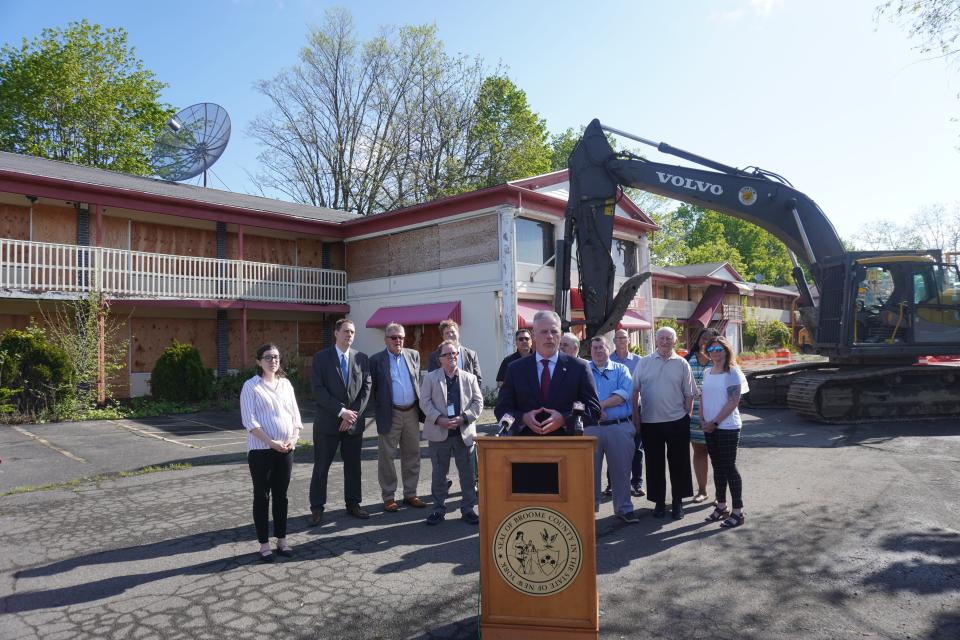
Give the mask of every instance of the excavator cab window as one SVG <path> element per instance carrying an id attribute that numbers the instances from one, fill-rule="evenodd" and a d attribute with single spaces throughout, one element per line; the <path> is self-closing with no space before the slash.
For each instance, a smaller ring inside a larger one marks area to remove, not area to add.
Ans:
<path id="1" fill-rule="evenodd" d="M 907 330 L 909 326 L 909 316 L 905 307 L 911 296 L 906 291 L 909 287 L 909 278 L 904 279 L 903 266 L 898 264 L 872 264 L 866 267 L 860 266 L 857 270 L 858 281 L 855 299 L 855 343 L 865 344 L 887 342 L 902 342 L 907 339 Z"/>
<path id="2" fill-rule="evenodd" d="M 915 302 L 913 316 L 914 335 L 916 343 L 947 343 L 960 341 L 960 274 L 956 265 L 944 264 L 929 264 L 914 274 Z M 918 281 L 922 281 L 922 286 L 924 290 L 921 295 L 918 286 Z"/>

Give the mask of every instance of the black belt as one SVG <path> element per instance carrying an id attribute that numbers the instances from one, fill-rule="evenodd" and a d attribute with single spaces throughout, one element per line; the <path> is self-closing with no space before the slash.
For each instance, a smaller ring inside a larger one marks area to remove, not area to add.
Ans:
<path id="1" fill-rule="evenodd" d="M 626 417 L 624 418 L 616 419 L 600 421 L 598 422 L 598 426 L 606 426 L 618 424 L 632 421 L 631 417 Z"/>
<path id="2" fill-rule="evenodd" d="M 396 411 L 405 412 L 409 411 L 413 409 L 417 406 L 416 402 L 404 407 L 394 405 L 393 408 Z"/>

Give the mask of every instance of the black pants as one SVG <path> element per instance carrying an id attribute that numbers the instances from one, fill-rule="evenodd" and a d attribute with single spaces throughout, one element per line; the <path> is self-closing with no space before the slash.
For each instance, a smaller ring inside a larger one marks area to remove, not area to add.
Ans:
<path id="1" fill-rule="evenodd" d="M 363 432 L 358 430 L 356 434 L 345 432 L 338 432 L 334 434 L 314 434 L 314 465 L 310 487 L 310 503 L 312 511 L 316 511 L 325 506 L 327 499 L 327 483 L 329 470 L 339 447 L 343 462 L 344 476 L 344 496 L 346 505 L 361 504 L 361 456 Z"/>
<path id="2" fill-rule="evenodd" d="M 736 459 L 741 430 L 717 429 L 711 433 L 705 433 L 706 443 L 713 469 L 717 502 L 726 503 L 726 489 L 729 484 L 732 501 L 732 508 L 737 509 L 742 509 L 742 484 L 741 477 L 736 466 Z"/>
<path id="3" fill-rule="evenodd" d="M 293 463 L 293 452 L 280 453 L 271 449 L 264 450 L 249 450 L 248 455 L 248 462 L 254 490 L 253 507 L 253 517 L 258 540 L 262 544 L 268 543 L 268 512 L 271 493 L 273 498 L 273 524 L 275 538 L 286 538 L 286 531 L 288 508 L 287 490 L 289 485 Z"/>
<path id="4" fill-rule="evenodd" d="M 689 430 L 689 414 L 685 416 L 675 421 L 655 423 L 642 423 L 641 430 L 646 459 L 647 483 L 647 500 L 657 503 L 664 503 L 666 494 L 666 467 L 668 463 L 673 502 L 693 495 L 693 485 L 691 473 Z"/>

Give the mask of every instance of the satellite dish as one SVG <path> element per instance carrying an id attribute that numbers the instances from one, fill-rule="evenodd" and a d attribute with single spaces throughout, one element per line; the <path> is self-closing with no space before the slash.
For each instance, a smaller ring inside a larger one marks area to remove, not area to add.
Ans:
<path id="1" fill-rule="evenodd" d="M 164 180 L 183 181 L 203 174 L 206 187 L 206 172 L 222 155 L 230 138 L 231 124 L 229 116 L 224 108 L 214 103 L 198 103 L 182 110 L 168 120 L 166 128 L 156 142 L 153 153 L 153 165 L 158 176 Z"/>

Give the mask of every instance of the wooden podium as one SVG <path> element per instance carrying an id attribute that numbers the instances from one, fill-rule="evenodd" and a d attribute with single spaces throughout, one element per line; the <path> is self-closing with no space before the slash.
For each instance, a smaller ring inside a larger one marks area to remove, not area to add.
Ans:
<path id="1" fill-rule="evenodd" d="M 478 458 L 480 526 L 481 628 L 482 640 L 597 640 L 599 632 L 599 607 L 596 577 L 593 455 L 596 439 L 592 437 L 478 437 Z"/>

